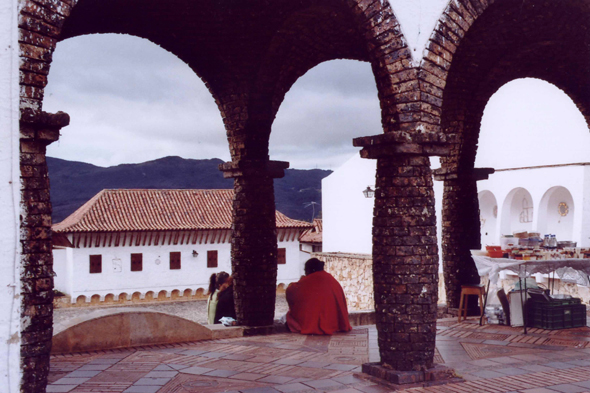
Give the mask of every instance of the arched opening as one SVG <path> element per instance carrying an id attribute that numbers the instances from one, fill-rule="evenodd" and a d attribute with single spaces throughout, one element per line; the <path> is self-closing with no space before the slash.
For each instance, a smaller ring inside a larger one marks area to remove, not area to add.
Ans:
<path id="1" fill-rule="evenodd" d="M 164 157 L 172 154 L 188 158 L 215 158 L 230 159 L 223 123 L 217 105 L 204 83 L 189 66 L 173 54 L 146 39 L 124 34 L 93 34 L 70 38 L 59 42 L 54 53 L 43 103 L 44 110 L 49 112 L 64 111 L 71 115 L 70 125 L 64 129 L 59 141 L 48 146 L 47 156 L 88 163 L 104 167 L 128 163 L 139 163 Z"/>
<path id="2" fill-rule="evenodd" d="M 568 1 L 556 3 L 547 1 L 535 2 L 514 2 L 504 1 L 484 5 L 473 13 L 464 9 L 465 5 L 451 2 L 432 36 L 437 44 L 430 47 L 440 58 L 439 67 L 446 78 L 441 117 L 441 128 L 444 133 L 457 135 L 459 141 L 451 155 L 441 160 L 445 171 L 459 174 L 457 178 L 445 181 L 445 196 L 453 201 L 446 203 L 443 216 L 453 230 L 443 233 L 443 243 L 447 299 L 458 299 L 460 284 L 480 280 L 469 254 L 469 249 L 477 239 L 464 240 L 477 230 L 477 205 L 472 203 L 476 198 L 476 182 L 478 178 L 475 164 L 478 147 L 481 122 L 484 110 L 491 96 L 506 83 L 521 78 L 535 78 L 554 84 L 571 98 L 588 123 L 590 116 L 590 78 L 587 71 L 590 67 L 589 37 L 586 33 L 590 14 L 588 2 Z M 501 233 L 512 233 L 513 229 L 503 210 Z M 468 15 L 456 23 L 450 15 Z M 519 223 L 513 223 L 515 228 L 530 226 Z M 501 150 L 494 153 L 501 156 Z M 567 26 L 562 23 L 568 19 Z"/>
<path id="3" fill-rule="evenodd" d="M 536 78 L 524 78 L 510 81 L 498 89 L 489 99 L 482 116 L 475 167 L 491 167 L 497 169 L 516 168 L 586 162 L 590 161 L 590 155 L 586 147 L 590 145 L 590 134 L 585 118 L 573 101 L 566 93 L 551 83 Z"/>
<path id="4" fill-rule="evenodd" d="M 153 160 L 162 160 L 156 167 L 172 174 L 168 178 L 173 188 L 190 188 L 191 181 L 200 174 L 189 173 L 163 158 L 169 156 L 181 156 L 187 159 L 230 159 L 223 122 L 216 103 L 206 86 L 190 67 L 176 56 L 147 40 L 136 36 L 116 34 L 94 34 L 69 38 L 58 43 L 54 52 L 48 84 L 45 89 L 44 110 L 51 112 L 62 110 L 70 114 L 70 125 L 62 130 L 60 140 L 47 148 L 49 178 L 52 186 L 50 195 L 53 206 L 53 224 L 58 223 L 105 188 L 154 188 L 149 167 L 134 175 L 124 169 L 125 165 Z M 104 293 L 108 291 L 136 291 L 129 300 L 142 303 L 160 298 L 160 287 L 195 284 L 191 277 L 198 276 L 198 265 L 183 263 L 183 282 L 178 282 L 179 275 L 172 276 L 167 259 L 161 264 L 158 248 L 135 242 L 133 249 L 115 246 L 116 233 L 102 241 L 80 242 L 70 253 L 54 254 L 54 268 L 60 276 L 56 279 L 69 281 L 67 287 L 74 293 Z M 130 272 L 130 253 L 143 253 L 144 272 Z M 98 255 L 101 266 L 98 271 L 89 270 L 89 260 Z M 128 300 L 123 298 L 118 301 L 124 303 Z"/>
<path id="5" fill-rule="evenodd" d="M 510 235 L 516 232 L 523 232 L 532 231 L 533 227 L 534 207 L 533 200 L 530 192 L 523 188 L 516 188 L 509 193 L 504 200 L 502 208 L 501 227 L 501 233 L 504 235 Z"/>
<path id="6" fill-rule="evenodd" d="M 323 218 L 324 235 L 322 239 L 325 250 L 337 252 L 358 252 L 370 254 L 372 243 L 371 232 L 374 198 L 365 198 L 362 192 L 368 185 L 375 189 L 374 174 L 366 179 L 365 167 L 375 167 L 375 161 L 358 158 L 358 150 L 349 143 L 355 137 L 378 134 L 382 128 L 378 94 L 374 76 L 369 63 L 350 60 L 335 60 L 319 64 L 300 77 L 287 94 L 277 114 L 270 140 L 270 151 L 273 157 L 291 162 L 294 167 L 312 169 L 317 168 L 337 170 L 330 178 L 322 180 L 322 190 L 305 190 L 309 200 L 301 199 L 302 206 L 311 203 L 317 204 L 308 208 L 311 217 L 314 208 L 315 218 Z M 334 179 L 339 176 L 346 176 L 346 179 Z M 364 206 L 358 210 L 359 203 Z M 277 189 L 277 193 L 285 191 Z"/>
<path id="7" fill-rule="evenodd" d="M 495 195 L 490 191 L 486 190 L 478 193 L 479 206 L 480 210 L 481 234 L 481 246 L 497 244 L 498 240 L 496 234 L 496 230 L 498 210 L 498 204 Z"/>
<path id="8" fill-rule="evenodd" d="M 572 195 L 568 189 L 560 186 L 556 186 L 549 189 L 543 196 L 539 205 L 538 230 L 542 234 L 554 234 L 559 241 L 570 241 L 574 240 L 574 235 L 573 231 L 574 227 L 575 207 Z"/>
<path id="9" fill-rule="evenodd" d="M 353 155 L 358 154 L 358 148 L 353 147 L 350 142 L 355 137 L 371 135 L 381 132 L 381 112 L 375 79 L 370 63 L 351 60 L 332 60 L 315 66 L 298 79 L 286 95 L 277 113 L 270 139 L 270 148 L 271 156 L 281 160 L 289 161 L 293 167 L 305 169 L 317 168 L 336 169 Z"/>

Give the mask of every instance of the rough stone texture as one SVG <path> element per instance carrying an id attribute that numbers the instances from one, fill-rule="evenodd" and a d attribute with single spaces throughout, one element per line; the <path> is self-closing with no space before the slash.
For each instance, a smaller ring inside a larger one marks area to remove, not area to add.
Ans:
<path id="1" fill-rule="evenodd" d="M 407 371 L 422 371 L 432 367 L 435 347 L 438 279 L 438 263 L 434 201 L 431 172 L 428 156 L 399 156 L 391 158 L 378 158 L 373 229 L 373 262 L 375 303 L 381 362 L 396 370 Z"/>
<path id="2" fill-rule="evenodd" d="M 365 363 L 362 367 L 362 372 L 389 382 L 393 384 L 397 390 L 408 388 L 416 387 L 417 384 L 424 383 L 428 384 L 437 381 L 437 385 L 441 382 L 464 382 L 461 378 L 456 377 L 454 370 L 446 366 L 438 364 L 427 370 L 415 371 L 400 371 L 387 368 L 378 363 Z"/>
<path id="3" fill-rule="evenodd" d="M 232 249 L 231 253 L 234 284 L 234 295 L 238 324 L 251 327 L 262 326 L 268 326 L 273 324 L 276 293 L 277 260 L 276 224 L 273 182 L 273 177 L 261 167 L 256 174 L 251 174 L 231 172 L 231 176 L 235 177 L 234 182 L 235 192 L 233 210 L 232 239 Z"/>
<path id="4" fill-rule="evenodd" d="M 374 309 L 373 282 L 372 255 L 363 254 L 324 253 L 315 253 L 311 255 L 325 262 L 325 270 L 331 274 L 341 285 L 345 293 L 347 304 L 349 311 L 365 311 Z"/>
<path id="5" fill-rule="evenodd" d="M 442 215 L 442 225 L 443 235 L 442 239 L 443 269 L 445 282 L 447 305 L 452 308 L 458 308 L 460 301 L 461 285 L 475 285 L 480 283 L 480 278 L 470 253 L 470 249 L 481 249 L 480 236 L 479 207 L 477 195 L 477 187 L 475 181 L 447 180 L 444 186 L 443 208 Z"/>
<path id="6" fill-rule="evenodd" d="M 25 108 L 21 114 L 20 127 L 21 134 L 20 143 L 21 181 L 21 208 L 24 215 L 21 220 L 20 236 L 22 257 L 21 275 L 22 291 L 21 315 L 22 327 L 21 336 L 21 363 L 23 371 L 22 390 L 28 392 L 44 391 L 49 369 L 49 352 L 51 348 L 53 305 L 53 263 L 51 249 L 51 205 L 49 199 L 49 181 L 45 156 L 46 146 L 58 138 L 60 129 L 69 123 L 69 116 L 61 112 L 54 115 Z"/>

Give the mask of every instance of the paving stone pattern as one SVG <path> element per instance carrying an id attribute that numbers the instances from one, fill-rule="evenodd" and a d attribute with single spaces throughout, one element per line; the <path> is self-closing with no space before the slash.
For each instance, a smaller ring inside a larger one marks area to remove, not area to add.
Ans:
<path id="1" fill-rule="evenodd" d="M 362 363 L 379 361 L 376 326 L 355 327 L 352 332 L 330 336 L 307 336 L 288 333 L 273 335 L 199 342 L 52 356 L 47 392 L 100 393 L 215 393 L 219 392 L 266 393 L 328 392 L 347 393 L 381 393 L 395 391 L 394 387 L 360 373 Z M 558 331 L 532 329 L 524 336 L 522 329 L 493 325 L 478 326 L 473 319 L 459 324 L 446 320 L 438 323 L 435 361 L 453 368 L 464 381 L 445 385 L 404 387 L 401 392 L 467 392 L 509 393 L 590 392 L 590 327 Z"/>

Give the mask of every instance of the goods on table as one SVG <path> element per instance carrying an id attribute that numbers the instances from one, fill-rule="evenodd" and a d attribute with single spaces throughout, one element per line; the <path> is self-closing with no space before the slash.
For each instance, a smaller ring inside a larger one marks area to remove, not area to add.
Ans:
<path id="1" fill-rule="evenodd" d="M 575 247 L 558 249 L 548 249 L 537 247 L 528 247 L 520 246 L 509 249 L 501 249 L 500 246 L 485 246 L 489 256 L 493 258 L 504 258 L 520 260 L 545 260 L 566 259 L 570 258 L 579 259 L 586 259 L 590 258 L 590 248 L 583 248 Z"/>

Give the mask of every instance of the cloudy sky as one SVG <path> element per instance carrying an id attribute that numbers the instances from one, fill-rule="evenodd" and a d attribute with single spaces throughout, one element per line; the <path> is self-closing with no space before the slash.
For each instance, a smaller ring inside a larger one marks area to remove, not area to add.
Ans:
<path id="1" fill-rule="evenodd" d="M 79 37 L 60 42 L 55 52 L 44 102 L 44 110 L 51 112 L 61 110 L 71 114 L 71 124 L 63 130 L 59 141 L 49 146 L 47 155 L 104 166 L 142 162 L 172 155 L 195 159 L 208 158 L 230 159 L 225 132 L 217 106 L 199 78 L 179 59 L 146 40 L 134 37 L 110 34 Z M 270 143 L 270 159 L 289 161 L 292 168 L 312 168 L 335 169 L 359 150 L 351 145 L 354 137 L 381 133 L 379 104 L 374 79 L 368 63 L 338 60 L 322 64 L 305 74 L 287 94 L 274 122 Z M 505 85 L 489 102 L 483 122 L 477 165 L 500 168 L 572 162 L 590 161 L 590 134 L 581 115 L 567 96 L 553 86 L 541 81 L 521 80 Z M 418 58 L 445 0 L 420 0 L 413 2 L 394 0 L 393 4 L 409 44 Z"/>

